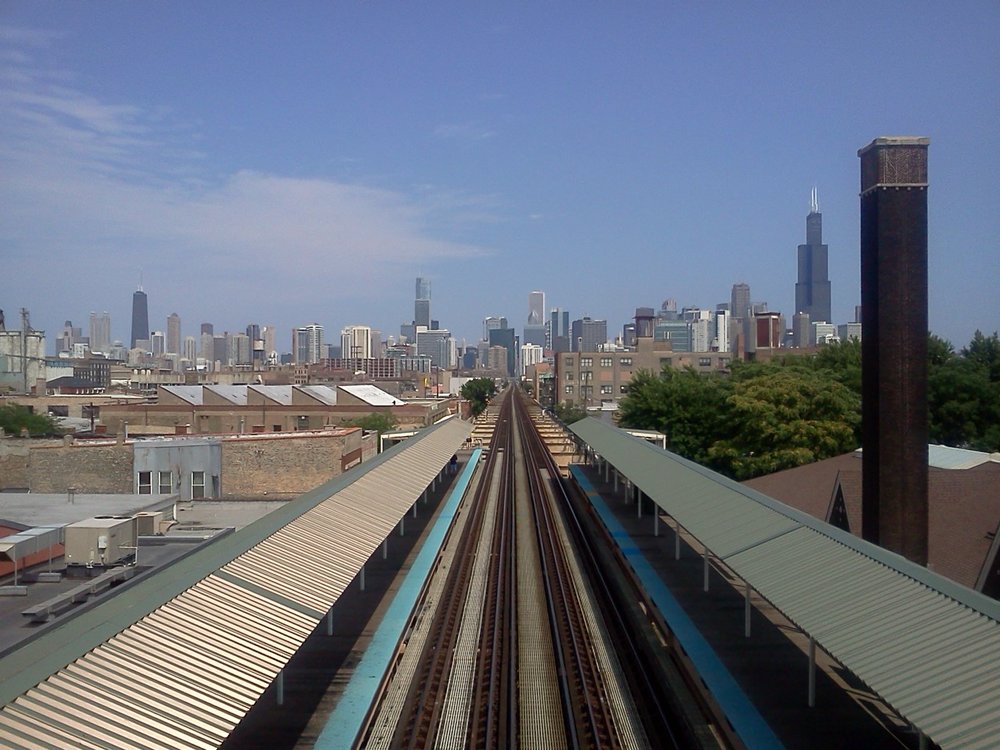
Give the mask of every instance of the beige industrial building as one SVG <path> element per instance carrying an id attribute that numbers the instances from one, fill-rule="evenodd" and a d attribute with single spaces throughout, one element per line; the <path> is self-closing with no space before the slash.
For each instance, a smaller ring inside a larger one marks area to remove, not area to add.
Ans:
<path id="1" fill-rule="evenodd" d="M 614 406 L 627 391 L 627 387 L 634 374 L 640 370 L 658 373 L 666 366 L 681 369 L 691 368 L 702 373 L 728 371 L 733 355 L 727 352 L 677 352 L 672 350 L 669 342 L 640 336 L 634 350 L 606 352 L 560 352 L 555 355 L 554 401 L 572 406 L 587 407 Z"/>
<path id="2" fill-rule="evenodd" d="M 399 427 L 424 427 L 455 411 L 455 401 L 428 399 L 403 401 L 372 385 L 339 384 L 335 386 L 315 385 L 233 385 L 158 386 L 155 402 L 106 404 L 101 410 L 100 420 L 109 433 L 150 434 L 230 434 L 284 432 L 335 427 L 370 414 L 383 414 L 392 418 Z"/>
<path id="3" fill-rule="evenodd" d="M 377 435 L 354 427 L 321 430 L 260 434 L 203 436 L 181 436 L 151 439 L 84 440 L 38 441 L 15 438 L 0 439 L 0 492 L 18 490 L 36 493 L 53 493 L 163 495 L 177 493 L 181 500 L 217 499 L 228 500 L 292 498 L 377 455 Z"/>

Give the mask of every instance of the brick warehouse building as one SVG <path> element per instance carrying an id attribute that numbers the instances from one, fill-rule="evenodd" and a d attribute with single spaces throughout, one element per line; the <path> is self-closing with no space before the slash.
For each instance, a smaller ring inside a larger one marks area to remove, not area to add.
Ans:
<path id="1" fill-rule="evenodd" d="M 65 493 L 71 488 L 80 493 L 139 494 L 179 494 L 181 500 L 214 499 L 280 499 L 296 497 L 377 454 L 377 435 L 353 427 L 288 433 L 200 436 L 180 436 L 154 439 L 91 441 L 30 442 L 12 438 L 0 439 L 0 490 L 24 490 L 40 493 Z"/>

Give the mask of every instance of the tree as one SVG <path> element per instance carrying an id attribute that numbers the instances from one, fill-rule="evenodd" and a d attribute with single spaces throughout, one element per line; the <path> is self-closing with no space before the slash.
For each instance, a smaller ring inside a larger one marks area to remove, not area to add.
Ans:
<path id="1" fill-rule="evenodd" d="M 571 405 L 561 402 L 554 406 L 553 411 L 556 417 L 566 425 L 568 425 L 586 418 L 587 414 L 585 408 Z"/>
<path id="2" fill-rule="evenodd" d="M 50 435 L 58 432 L 58 428 L 55 422 L 50 416 L 32 413 L 28 408 L 18 404 L 9 404 L 0 406 L 0 429 L 11 435 L 20 435 L 25 428 L 31 436 Z"/>
<path id="3" fill-rule="evenodd" d="M 495 381 L 491 378 L 473 378 L 466 382 L 460 389 L 460 395 L 471 403 L 472 416 L 477 416 L 482 413 L 485 409 L 489 400 L 497 394 L 497 387 Z"/>
<path id="4" fill-rule="evenodd" d="M 354 426 L 359 427 L 365 431 L 374 432 L 381 434 L 391 430 L 396 426 L 397 422 L 396 418 L 390 414 L 373 413 L 361 417 L 355 418 L 345 422 L 345 426 Z"/>
<path id="5" fill-rule="evenodd" d="M 1000 451 L 1000 341 L 995 333 L 988 338 L 977 330 L 972 340 L 957 356 L 948 345 L 947 356 L 943 355 L 944 347 L 937 343 L 937 356 L 932 357 L 928 370 L 929 437 L 933 441 L 952 446 L 985 451 Z"/>
<path id="6" fill-rule="evenodd" d="M 637 372 L 630 382 L 628 393 L 619 403 L 618 422 L 622 426 L 643 429 L 657 430 L 665 434 L 668 449 L 694 461 L 705 463 L 709 460 L 708 450 L 714 441 L 723 435 L 723 418 L 731 383 L 722 375 L 702 375 L 692 369 L 678 370 L 666 367 L 658 376 L 646 370 Z"/>
<path id="7" fill-rule="evenodd" d="M 739 480 L 797 466 L 841 454 L 857 447 L 856 433 L 860 420 L 860 398 L 846 386 L 820 371 L 788 367 L 775 369 L 763 368 L 734 382 L 733 391 L 727 401 L 726 421 L 728 425 L 727 436 L 715 441 L 708 452 L 710 464 Z"/>

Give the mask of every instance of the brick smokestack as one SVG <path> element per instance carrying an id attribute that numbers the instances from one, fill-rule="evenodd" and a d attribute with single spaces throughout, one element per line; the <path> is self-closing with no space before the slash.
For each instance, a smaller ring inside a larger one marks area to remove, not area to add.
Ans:
<path id="1" fill-rule="evenodd" d="M 926 566 L 928 542 L 927 387 L 928 286 L 927 277 L 927 167 L 928 137 L 879 137 L 858 152 L 861 162 L 862 396 L 863 488 L 862 537 Z"/>

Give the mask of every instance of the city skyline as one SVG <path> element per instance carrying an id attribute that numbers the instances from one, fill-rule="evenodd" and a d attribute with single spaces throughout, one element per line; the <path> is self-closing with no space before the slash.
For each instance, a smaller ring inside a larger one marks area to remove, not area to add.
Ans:
<path id="1" fill-rule="evenodd" d="M 861 294 L 855 150 L 879 135 L 920 133 L 932 139 L 929 239 L 931 330 L 962 347 L 977 329 L 992 333 L 1000 319 L 994 244 L 1000 230 L 994 181 L 1000 155 L 995 92 L 1000 79 L 990 51 L 1000 9 L 990 5 L 953 12 L 925 3 L 856 23 L 863 8 L 581 8 L 569 15 L 552 8 L 512 9 L 306 5 L 285 12 L 276 27 L 264 8 L 239 6 L 241 25 L 226 24 L 237 6 L 179 3 L 166 7 L 12 3 L 0 15 L 0 99 L 8 115 L 0 124 L 0 237 L 5 273 L 0 276 L 0 308 L 31 310 L 32 323 L 52 340 L 66 319 L 85 322 L 90 311 L 109 310 L 115 338 L 124 339 L 128 290 L 141 270 L 156 330 L 173 310 L 189 322 L 210 321 L 235 332 L 253 320 L 286 331 L 315 319 L 333 330 L 359 320 L 389 335 L 412 316 L 414 277 L 434 281 L 434 316 L 458 338 L 473 341 L 483 316 L 501 314 L 521 328 L 526 293 L 543 288 L 551 305 L 602 320 L 617 331 L 639 305 L 657 307 L 668 296 L 685 306 L 715 307 L 739 280 L 790 322 L 794 312 L 795 256 L 810 187 L 821 191 L 835 323 L 850 321 Z M 902 35 L 911 43 L 889 53 L 882 40 Z M 789 22 L 812 31 L 808 36 L 786 34 Z M 816 56 L 817 44 L 837 54 Z"/>

